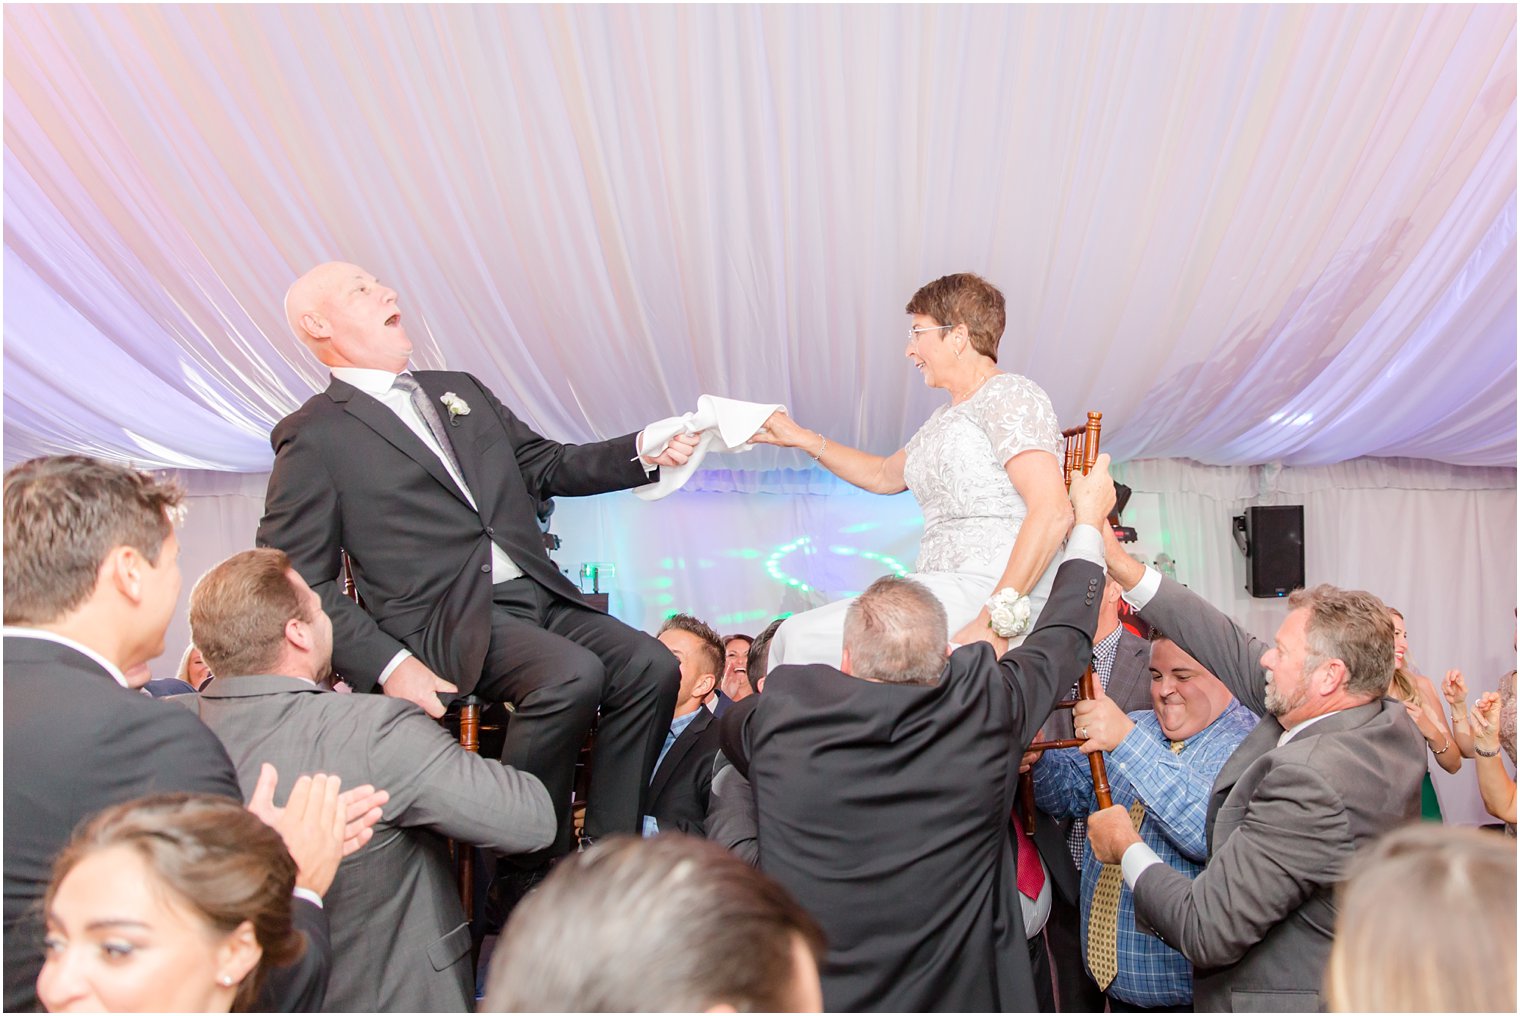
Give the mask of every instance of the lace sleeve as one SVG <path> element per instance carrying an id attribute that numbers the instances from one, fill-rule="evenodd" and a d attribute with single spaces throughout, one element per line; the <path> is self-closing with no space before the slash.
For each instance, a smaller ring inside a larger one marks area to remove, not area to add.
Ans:
<path id="1" fill-rule="evenodd" d="M 988 381 L 980 401 L 980 422 L 990 441 L 1000 466 L 1024 451 L 1037 449 L 1061 456 L 1060 430 L 1050 399 L 1041 387 L 1021 375 L 1003 374 Z"/>

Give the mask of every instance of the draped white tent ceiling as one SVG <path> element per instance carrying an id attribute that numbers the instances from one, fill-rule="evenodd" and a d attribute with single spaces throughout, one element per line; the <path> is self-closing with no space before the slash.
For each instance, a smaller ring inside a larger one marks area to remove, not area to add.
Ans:
<path id="1" fill-rule="evenodd" d="M 1116 457 L 1189 457 L 1208 463 L 1326 464 L 1369 454 L 1510 467 L 1516 463 L 1516 56 L 1513 6 L 1290 7 L 48 7 L 7 4 L 4 13 L 4 427 L 6 460 L 78 448 L 150 466 L 264 472 L 271 424 L 325 384 L 325 373 L 286 332 L 279 302 L 291 279 L 322 259 L 356 260 L 399 290 L 421 365 L 473 371 L 542 432 L 567 441 L 609 436 L 691 407 L 703 391 L 788 404 L 800 420 L 840 441 L 889 452 L 941 401 L 903 361 L 904 302 L 919 284 L 950 271 L 979 271 L 1004 289 L 1010 311 L 1000 364 L 1041 381 L 1066 421 L 1099 407 Z M 800 455 L 767 449 L 726 464 L 746 470 L 801 466 Z"/>

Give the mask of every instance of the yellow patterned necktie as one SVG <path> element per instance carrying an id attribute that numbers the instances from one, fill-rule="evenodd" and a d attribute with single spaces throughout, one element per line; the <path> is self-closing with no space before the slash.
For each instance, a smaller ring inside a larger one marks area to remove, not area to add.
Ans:
<path id="1" fill-rule="evenodd" d="M 1122 886 L 1122 866 L 1117 864 L 1104 864 L 1095 888 L 1090 906 L 1086 955 L 1089 971 L 1099 988 L 1106 991 L 1117 975 L 1117 925 L 1118 907 Z M 1137 799 L 1128 809 L 1134 829 L 1138 832 L 1144 819 L 1145 811 L 1144 804 Z M 1179 754 L 1186 742 L 1172 741 L 1170 747 L 1174 754 Z"/>

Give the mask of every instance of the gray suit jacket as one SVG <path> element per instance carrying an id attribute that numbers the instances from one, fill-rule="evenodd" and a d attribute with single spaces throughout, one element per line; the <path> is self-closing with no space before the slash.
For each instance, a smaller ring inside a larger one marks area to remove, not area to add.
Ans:
<path id="1" fill-rule="evenodd" d="M 325 1007 L 327 1011 L 472 1011 L 475 992 L 469 956 L 471 941 L 458 895 L 445 837 L 509 854 L 538 849 L 551 843 L 557 826 L 549 795 L 536 777 L 463 751 L 440 725 L 409 702 L 381 696 L 333 694 L 302 680 L 280 676 L 220 677 L 200 695 L 172 699 L 196 711 L 227 748 L 245 795 L 252 792 L 261 762 L 271 761 L 281 773 L 276 801 L 285 800 L 297 773 L 322 772 L 341 775 L 345 789 L 369 783 L 391 795 L 369 844 L 343 862 L 324 901 L 330 922 L 334 957 Z"/>
<path id="2" fill-rule="evenodd" d="M 1151 643 L 1121 626 L 1121 633 L 1109 679 L 1104 688 L 1105 694 L 1125 713 L 1152 708 L 1150 689 L 1151 681 L 1149 669 Z M 1062 740 L 1074 737 L 1071 710 L 1057 709 L 1052 711 L 1042 728 L 1042 738 L 1046 740 Z"/>
<path id="3" fill-rule="evenodd" d="M 1209 858 L 1205 870 L 1193 881 L 1163 863 L 1146 869 L 1135 884 L 1136 918 L 1185 955 L 1195 966 L 1195 1005 L 1198 1011 L 1313 1011 L 1322 1008 L 1320 991 L 1336 919 L 1334 890 L 1347 875 L 1355 852 L 1399 825 L 1418 818 L 1421 780 L 1426 770 L 1424 743 L 1400 703 L 1384 699 L 1326 716 L 1277 748 L 1283 728 L 1266 710 L 1261 655 L 1268 647 L 1182 585 L 1164 579 L 1159 592 L 1141 613 L 1220 678 L 1243 704 L 1264 717 L 1224 765 L 1215 782 L 1209 806 Z"/>

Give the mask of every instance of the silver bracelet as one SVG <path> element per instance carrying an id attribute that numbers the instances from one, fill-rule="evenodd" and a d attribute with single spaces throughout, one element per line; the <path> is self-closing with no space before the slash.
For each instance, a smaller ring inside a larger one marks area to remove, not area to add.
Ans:
<path id="1" fill-rule="evenodd" d="M 1474 750 L 1476 754 L 1483 757 L 1490 758 L 1497 756 L 1500 753 L 1498 747 L 1491 751 L 1485 751 L 1482 747 L 1475 744 L 1474 746 Z"/>
<path id="2" fill-rule="evenodd" d="M 821 442 L 819 451 L 811 456 L 817 461 L 821 461 L 821 457 L 827 449 L 827 440 L 826 436 L 820 434 Z"/>

